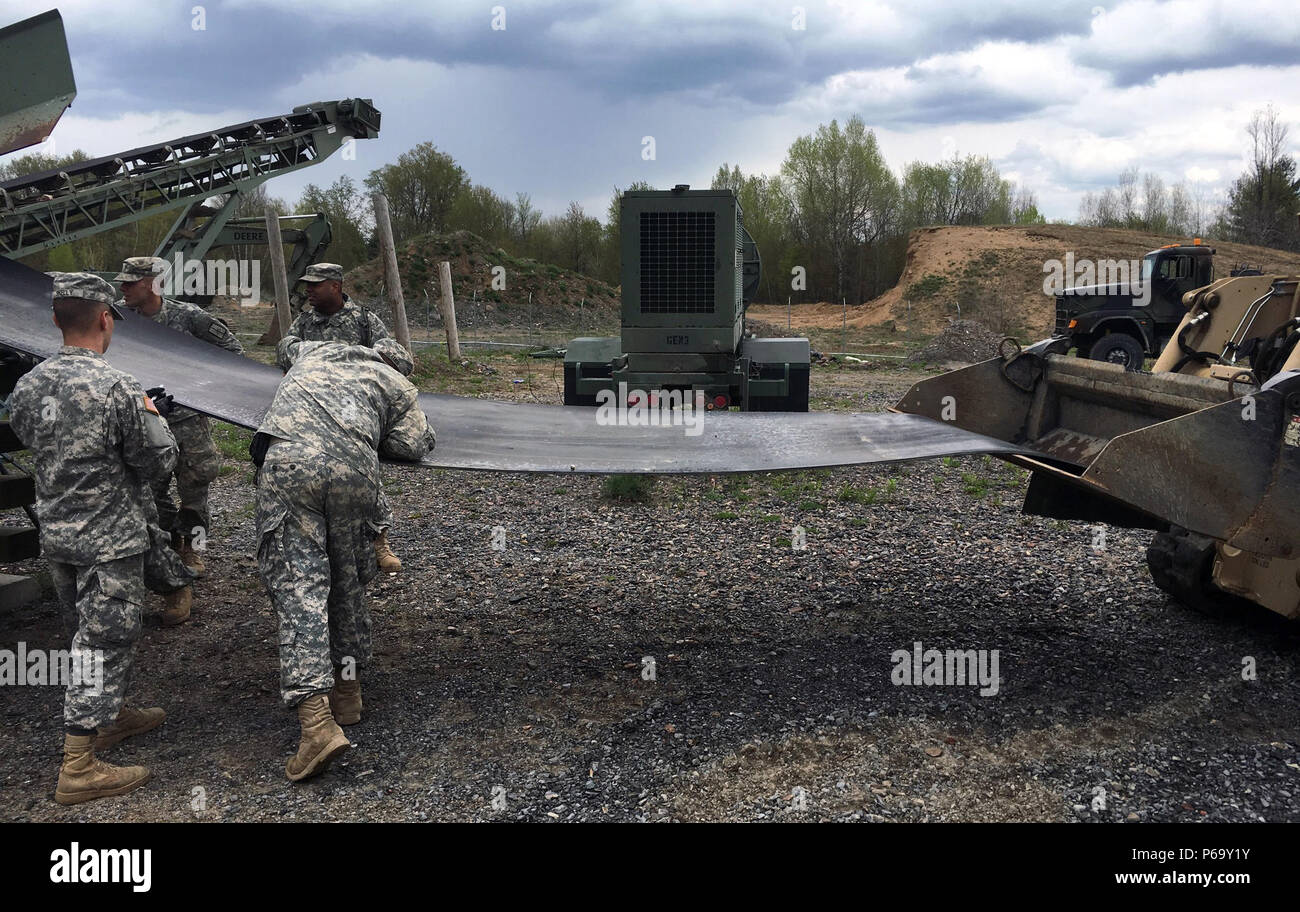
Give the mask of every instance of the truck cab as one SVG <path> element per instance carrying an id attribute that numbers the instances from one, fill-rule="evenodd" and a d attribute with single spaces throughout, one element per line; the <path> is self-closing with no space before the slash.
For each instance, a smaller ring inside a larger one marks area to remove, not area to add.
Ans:
<path id="1" fill-rule="evenodd" d="M 1080 356 L 1119 364 L 1129 370 L 1140 370 L 1145 358 L 1157 356 L 1172 336 L 1186 312 L 1181 299 L 1186 292 L 1210 284 L 1214 279 L 1213 248 L 1200 243 L 1189 244 L 1171 244 L 1149 252 L 1141 259 L 1137 281 L 1116 281 L 1071 288 L 1056 296 L 1056 336 L 1068 338 Z"/>

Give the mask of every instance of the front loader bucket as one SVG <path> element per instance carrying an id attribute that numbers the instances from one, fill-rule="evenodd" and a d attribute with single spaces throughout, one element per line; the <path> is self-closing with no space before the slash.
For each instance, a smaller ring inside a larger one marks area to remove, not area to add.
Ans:
<path id="1" fill-rule="evenodd" d="M 1293 512 L 1300 486 L 1300 375 L 1279 375 L 1262 390 L 1192 375 L 1135 373 L 1107 363 L 1062 356 L 1059 340 L 1048 340 L 1006 358 L 1000 357 L 915 384 L 893 410 L 924 415 L 985 435 L 1026 446 L 1042 455 L 1004 457 L 1033 471 L 1024 511 L 1038 515 L 1158 529 L 1176 525 L 1260 555 L 1288 557 L 1300 553 L 1300 525 Z"/>
<path id="2" fill-rule="evenodd" d="M 62 19 L 57 10 L 53 10 L 0 29 L 0 72 L 6 89 L 0 96 L 0 155 L 44 141 L 77 94 Z"/>
<path id="3" fill-rule="evenodd" d="M 1233 548 L 1268 557 L 1300 557 L 1300 520 L 1295 511 L 1300 499 L 1300 374 L 1281 375 L 1253 394 L 1114 438 L 1083 475 L 1082 481 L 1177 526 L 1224 542 Z"/>

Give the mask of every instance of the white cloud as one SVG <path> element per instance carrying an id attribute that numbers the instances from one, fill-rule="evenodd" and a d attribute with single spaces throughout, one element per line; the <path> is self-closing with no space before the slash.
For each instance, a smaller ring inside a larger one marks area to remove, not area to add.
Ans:
<path id="1" fill-rule="evenodd" d="M 1300 22 L 1294 2 L 1283 0 L 1127 0 L 1095 17 L 1089 35 L 1073 42 L 1075 59 L 1137 81 L 1177 69 L 1204 69 L 1208 61 L 1221 65 L 1292 61 L 1300 44 Z"/>
<path id="2" fill-rule="evenodd" d="M 1073 219 L 1082 192 L 1112 183 L 1131 166 L 1222 190 L 1244 166 L 1244 127 L 1254 109 L 1273 101 L 1285 122 L 1300 126 L 1300 60 L 1272 60 L 1273 49 L 1300 46 L 1300 17 L 1282 4 L 1253 0 L 1231 5 L 1215 0 L 1122 0 L 1092 17 L 1090 2 L 1019 0 L 954 5 L 937 0 L 752 4 L 640 0 L 609 8 L 597 3 L 507 1 L 508 34 L 490 34 L 490 1 L 423 4 L 378 0 L 359 10 L 351 0 L 227 0 L 205 4 L 211 22 L 252 22 L 247 41 L 208 50 L 216 38 L 194 44 L 193 70 L 213 78 L 185 83 L 192 111 L 171 78 L 137 67 L 130 82 L 121 63 L 189 18 L 190 0 L 176 6 L 132 0 L 112 6 L 77 0 L 62 4 L 82 94 L 54 135 L 60 146 L 102 154 L 280 111 L 313 99 L 370 96 L 385 115 L 381 139 L 358 145 L 356 162 L 332 160 L 273 182 L 271 192 L 293 199 L 307 182 L 327 183 L 344 172 L 358 179 L 425 139 L 453 155 L 476 181 L 505 194 L 528 191 L 547 213 L 560 211 L 573 198 L 602 217 L 613 186 L 644 179 L 660 185 L 706 183 L 724 160 L 751 172 L 776 172 L 792 139 L 827 121 L 862 114 L 896 172 L 911 160 L 987 153 L 1005 173 L 1034 189 L 1048 214 Z M 260 88 L 222 77 L 255 72 L 269 39 L 254 28 L 276 14 L 281 28 L 299 19 L 340 35 L 336 47 L 298 47 L 284 40 L 279 79 Z M 656 136 L 658 161 L 640 159 L 640 137 Z M 807 31 L 790 29 L 790 6 L 807 10 Z M 395 35 L 408 40 L 400 52 L 386 48 Z"/>

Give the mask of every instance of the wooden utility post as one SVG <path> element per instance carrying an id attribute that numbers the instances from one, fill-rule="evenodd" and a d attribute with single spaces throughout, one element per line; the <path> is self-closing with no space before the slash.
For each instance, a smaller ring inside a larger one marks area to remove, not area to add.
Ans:
<path id="1" fill-rule="evenodd" d="M 289 304 L 289 293 L 282 238 L 279 222 L 279 215 L 268 205 L 265 209 L 265 217 L 268 235 L 267 240 L 272 267 L 276 301 L 276 316 L 279 330 L 276 341 L 288 330 L 292 321 Z"/>
<path id="2" fill-rule="evenodd" d="M 457 361 L 461 360 L 452 285 L 450 264 L 447 260 L 439 263 L 439 273 L 440 295 L 439 307 L 446 333 L 449 360 Z"/>
<path id="3" fill-rule="evenodd" d="M 379 244 L 384 260 L 385 282 L 394 316 L 396 340 L 411 353 L 412 351 L 411 340 L 397 260 L 396 250 L 392 232 L 387 199 L 382 193 L 376 193 L 372 195 Z"/>

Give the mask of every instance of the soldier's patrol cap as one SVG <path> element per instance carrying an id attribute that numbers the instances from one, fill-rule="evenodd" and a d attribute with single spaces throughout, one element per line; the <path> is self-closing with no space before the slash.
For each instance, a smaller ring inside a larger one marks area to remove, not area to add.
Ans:
<path id="1" fill-rule="evenodd" d="M 306 283 L 316 283 L 326 281 L 343 281 L 343 270 L 340 265 L 331 263 L 317 263 L 309 266 L 300 281 Z"/>
<path id="2" fill-rule="evenodd" d="M 406 378 L 413 372 L 414 366 L 411 354 L 402 345 L 392 338 L 387 338 L 377 341 L 374 347 L 375 351 L 383 357 L 386 362 Z"/>
<path id="3" fill-rule="evenodd" d="M 152 278 L 164 274 L 168 267 L 167 261 L 159 257 L 145 256 L 139 256 L 125 259 L 121 270 L 113 279 L 117 282 L 132 282 L 147 278 Z"/>
<path id="4" fill-rule="evenodd" d="M 105 280 L 91 273 L 81 272 L 72 273 L 58 272 L 47 273 L 54 279 L 52 298 L 56 299 L 65 298 L 79 299 L 85 301 L 105 304 L 115 319 L 123 319 L 123 313 L 115 306 L 116 295 L 112 285 Z"/>

